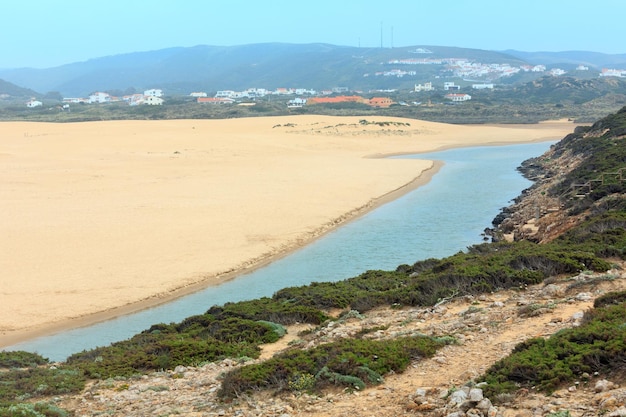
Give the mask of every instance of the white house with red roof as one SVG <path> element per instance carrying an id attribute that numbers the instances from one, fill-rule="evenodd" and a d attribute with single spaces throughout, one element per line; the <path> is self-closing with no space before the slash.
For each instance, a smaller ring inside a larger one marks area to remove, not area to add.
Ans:
<path id="1" fill-rule="evenodd" d="M 454 102 L 462 102 L 471 100 L 471 95 L 467 94 L 456 93 L 453 93 L 445 95 L 445 98 L 453 101 Z"/>

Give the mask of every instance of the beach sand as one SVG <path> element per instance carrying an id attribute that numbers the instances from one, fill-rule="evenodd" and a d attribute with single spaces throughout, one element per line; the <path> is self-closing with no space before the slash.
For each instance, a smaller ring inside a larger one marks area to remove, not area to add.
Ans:
<path id="1" fill-rule="evenodd" d="M 564 120 L 533 125 L 452 125 L 385 117 L 366 117 L 369 122 L 393 122 L 363 124 L 360 117 L 287 116 L 281 117 L 216 120 L 117 121 L 62 124 L 19 122 L 0 122 L 0 348 L 34 337 L 132 312 L 223 281 L 269 261 L 307 243 L 339 225 L 427 181 L 438 167 L 432 161 L 379 158 L 385 155 L 415 153 L 462 146 L 491 145 L 558 139 L 573 131 L 575 125 Z"/>

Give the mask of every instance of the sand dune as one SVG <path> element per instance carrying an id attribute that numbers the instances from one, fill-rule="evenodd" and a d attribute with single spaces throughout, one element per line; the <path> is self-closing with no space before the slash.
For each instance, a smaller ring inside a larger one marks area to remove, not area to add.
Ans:
<path id="1" fill-rule="evenodd" d="M 366 125 L 357 117 L 299 116 L 220 120 L 122 121 L 63 124 L 10 122 L 0 124 L 0 347 L 37 334 L 102 319 L 155 304 L 201 287 L 217 284 L 246 268 L 252 268 L 305 243 L 357 215 L 425 181 L 436 168 L 432 161 L 383 159 L 374 156 L 423 152 L 441 148 L 558 139 L 574 130 L 573 124 L 563 121 L 527 126 L 460 126 L 392 118 L 369 118 Z"/>

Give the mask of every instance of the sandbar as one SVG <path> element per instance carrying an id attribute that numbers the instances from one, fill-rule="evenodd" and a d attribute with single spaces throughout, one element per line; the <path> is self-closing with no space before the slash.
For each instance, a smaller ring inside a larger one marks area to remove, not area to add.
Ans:
<path id="1" fill-rule="evenodd" d="M 310 115 L 216 120 L 120 121 L 68 123 L 0 122 L 0 347 L 66 328 L 76 327 L 145 308 L 221 282 L 279 257 L 428 180 L 438 167 L 436 162 L 416 159 L 384 159 L 389 155 L 419 153 L 448 148 L 519 143 L 560 139 L 573 131 L 575 125 L 565 120 L 529 125 L 454 125 L 388 117 L 339 117 Z"/>

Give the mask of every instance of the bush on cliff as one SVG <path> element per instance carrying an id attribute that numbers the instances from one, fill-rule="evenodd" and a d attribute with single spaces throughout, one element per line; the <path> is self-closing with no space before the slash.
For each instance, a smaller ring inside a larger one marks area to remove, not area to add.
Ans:
<path id="1" fill-rule="evenodd" d="M 361 389 L 369 385 L 375 385 L 382 382 L 382 377 L 390 372 L 403 372 L 411 361 L 432 356 L 437 350 L 445 345 L 447 339 L 436 339 L 424 336 L 417 337 L 406 337 L 383 341 L 357 339 L 343 340 L 323 345 L 309 350 L 293 349 L 272 358 L 262 363 L 249 365 L 233 370 L 224 376 L 220 393 L 222 397 L 232 398 L 248 392 L 264 389 L 284 390 L 297 388 L 299 380 L 305 375 L 314 375 L 314 382 L 306 387 L 312 389 L 320 389 L 330 385 L 338 385 L 353 389 Z"/>
<path id="2" fill-rule="evenodd" d="M 623 293 L 618 296 L 611 295 L 596 304 L 603 306 L 597 307 L 585 313 L 581 326 L 560 331 L 548 339 L 536 338 L 528 340 L 517 345 L 511 355 L 497 362 L 488 369 L 481 379 L 489 384 L 484 391 L 491 398 L 496 398 L 498 394 L 512 392 L 521 388 L 536 389 L 550 393 L 564 385 L 582 378 L 583 373 L 591 375 L 597 372 L 605 377 L 615 375 L 623 377 L 626 373 L 626 324 L 623 320 L 626 316 L 626 301 L 615 305 L 612 301 L 607 304 L 606 300 L 623 299 Z"/>

